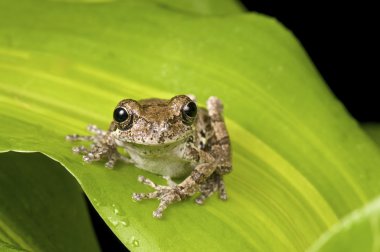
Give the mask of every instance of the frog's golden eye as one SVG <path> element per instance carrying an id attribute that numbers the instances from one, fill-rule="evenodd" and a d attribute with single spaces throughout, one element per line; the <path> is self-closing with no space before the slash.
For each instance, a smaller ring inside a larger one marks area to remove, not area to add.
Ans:
<path id="1" fill-rule="evenodd" d="M 192 124 L 197 114 L 197 108 L 196 104 L 192 101 L 182 107 L 182 115 L 184 123 L 188 124 Z"/>

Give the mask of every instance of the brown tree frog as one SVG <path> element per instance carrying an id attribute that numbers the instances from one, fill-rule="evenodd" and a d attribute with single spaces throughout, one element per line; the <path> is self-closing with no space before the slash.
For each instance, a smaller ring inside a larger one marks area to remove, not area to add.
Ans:
<path id="1" fill-rule="evenodd" d="M 121 160 L 133 164 L 137 167 L 162 176 L 168 180 L 168 186 L 158 185 L 143 176 L 138 176 L 138 181 L 152 187 L 155 191 L 147 193 L 133 193 L 132 198 L 138 201 L 145 199 L 156 199 L 160 201 L 158 208 L 153 213 L 154 217 L 161 218 L 164 210 L 171 204 L 182 200 L 199 192 L 199 196 L 194 200 L 198 204 L 203 204 L 205 199 L 217 191 L 220 199 L 226 201 L 227 197 L 223 180 L 223 176 L 232 170 L 230 141 L 222 115 L 223 107 L 221 101 L 215 97 L 210 97 L 207 102 L 207 108 L 197 108 L 194 97 L 183 95 L 178 95 L 169 100 L 153 98 L 138 101 L 130 99 L 126 99 L 119 102 L 114 111 L 113 120 L 107 132 L 91 124 L 87 129 L 94 134 L 90 136 L 69 135 L 65 138 L 74 141 L 89 141 L 93 143 L 89 149 L 84 146 L 74 147 L 73 152 L 83 154 L 84 162 L 91 162 L 103 159 L 107 160 L 105 167 L 112 168 L 117 160 Z M 170 178 L 185 178 L 180 184 L 174 183 Z M 118 146 L 124 148 L 128 155 L 122 155 L 117 150 Z"/>

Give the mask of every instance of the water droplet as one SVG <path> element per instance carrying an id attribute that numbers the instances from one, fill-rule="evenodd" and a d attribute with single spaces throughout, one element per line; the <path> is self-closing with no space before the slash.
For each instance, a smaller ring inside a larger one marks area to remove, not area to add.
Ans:
<path id="1" fill-rule="evenodd" d="M 120 206 L 118 204 L 114 203 L 115 204 L 112 204 L 114 214 L 119 215 L 124 215 L 124 213 Z"/>
<path id="2" fill-rule="evenodd" d="M 129 223 L 128 219 L 124 218 L 123 218 L 119 220 L 119 224 L 125 227 L 129 225 Z"/>
<path id="3" fill-rule="evenodd" d="M 112 225 L 116 227 L 119 226 L 127 227 L 129 224 L 129 223 L 128 219 L 124 217 L 125 218 L 121 218 L 117 216 L 109 216 L 108 219 L 111 223 Z"/>
<path id="4" fill-rule="evenodd" d="M 116 227 L 119 223 L 119 220 L 112 216 L 109 216 L 108 219 L 111 223 L 112 225 Z"/>
<path id="5" fill-rule="evenodd" d="M 138 240 L 133 237 L 132 236 L 131 243 L 133 247 L 138 247 L 140 245 Z"/>

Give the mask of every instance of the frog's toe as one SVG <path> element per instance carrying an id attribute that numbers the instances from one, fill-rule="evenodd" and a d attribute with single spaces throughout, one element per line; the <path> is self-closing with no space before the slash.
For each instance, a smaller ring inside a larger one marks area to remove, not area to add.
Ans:
<path id="1" fill-rule="evenodd" d="M 138 201 L 142 201 L 144 199 L 153 199 L 158 198 L 159 194 L 159 192 L 157 191 L 153 192 L 147 193 L 133 193 L 132 195 L 132 199 Z"/>
<path id="2" fill-rule="evenodd" d="M 139 182 L 149 186 L 153 188 L 154 189 L 158 190 L 162 187 L 158 185 L 151 180 L 147 178 L 143 177 L 145 176 L 140 175 L 139 177 L 138 175 L 138 180 Z"/>
<path id="3" fill-rule="evenodd" d="M 155 211 L 153 211 L 153 217 L 159 219 L 163 218 L 162 217 L 162 212 L 157 210 Z"/>
<path id="4" fill-rule="evenodd" d="M 106 133 L 107 132 L 97 127 L 96 125 L 91 124 L 87 126 L 87 129 L 88 131 L 97 135 L 105 135 Z"/>
<path id="5" fill-rule="evenodd" d="M 206 197 L 202 194 L 203 195 L 201 195 L 195 199 L 195 203 L 199 205 L 203 205 L 204 203 L 204 201 Z"/>
<path id="6" fill-rule="evenodd" d="M 87 129 L 88 131 L 96 133 L 97 129 L 98 131 L 99 129 L 96 125 L 92 124 L 89 124 L 87 127 Z"/>
<path id="7" fill-rule="evenodd" d="M 214 191 L 213 190 L 209 190 L 207 191 L 203 191 L 202 194 L 195 199 L 195 203 L 199 205 L 203 205 L 205 200 L 212 195 Z"/>
<path id="8" fill-rule="evenodd" d="M 71 134 L 73 135 L 68 135 L 64 138 L 68 141 L 90 141 L 94 138 L 91 136 L 83 136 L 76 134 Z"/>
<path id="9" fill-rule="evenodd" d="M 227 195 L 225 188 L 225 185 L 223 179 L 224 178 L 220 178 L 218 185 L 218 189 L 219 197 L 221 200 L 227 200 L 228 196 L 227 198 Z"/>
<path id="10" fill-rule="evenodd" d="M 83 161 L 87 163 L 91 163 L 91 162 L 100 160 L 101 158 L 101 154 L 103 153 L 100 153 L 91 151 L 89 152 L 85 155 L 83 157 Z"/>
<path id="11" fill-rule="evenodd" d="M 225 194 L 219 194 L 219 198 L 224 201 L 228 199 L 226 192 Z"/>
<path id="12" fill-rule="evenodd" d="M 116 160 L 110 160 L 105 163 L 105 167 L 109 169 L 113 169 L 116 162 Z"/>
<path id="13" fill-rule="evenodd" d="M 79 135 L 75 134 L 70 134 L 72 135 L 66 135 L 65 139 L 68 141 L 74 141 L 78 140 Z"/>
<path id="14" fill-rule="evenodd" d="M 164 194 L 159 197 L 160 199 L 160 203 L 158 207 L 153 213 L 153 217 L 158 218 L 162 218 L 162 215 L 165 209 L 171 204 L 178 201 L 181 201 L 181 197 L 176 190 L 172 189 L 167 191 Z"/>
<path id="15" fill-rule="evenodd" d="M 93 153 L 87 153 L 89 154 L 85 155 L 82 157 L 83 161 L 87 163 L 91 163 L 93 160 L 93 155 L 90 155 Z"/>
<path id="16" fill-rule="evenodd" d="M 143 175 L 139 175 L 137 179 L 139 181 L 137 182 L 143 183 L 146 179 Z"/>
<path id="17" fill-rule="evenodd" d="M 221 175 L 215 173 L 207 179 L 205 183 L 200 186 L 200 191 L 201 195 L 195 199 L 195 202 L 200 205 L 204 204 L 204 201 L 209 197 L 215 192 L 218 191 L 220 199 L 225 200 L 227 199 L 227 195 L 225 189 L 223 178 Z"/>
<path id="18" fill-rule="evenodd" d="M 154 211 L 153 212 L 153 217 L 158 219 L 162 218 L 163 212 L 168 206 L 170 203 L 165 201 L 161 201 L 158 208 Z"/>
<path id="19" fill-rule="evenodd" d="M 132 195 L 132 199 L 136 201 L 140 201 L 144 198 L 144 194 L 142 193 L 133 193 Z"/>
<path id="20" fill-rule="evenodd" d="M 76 146 L 72 148 L 72 151 L 77 154 L 87 154 L 89 152 L 87 148 L 85 146 L 81 145 L 82 146 Z"/>

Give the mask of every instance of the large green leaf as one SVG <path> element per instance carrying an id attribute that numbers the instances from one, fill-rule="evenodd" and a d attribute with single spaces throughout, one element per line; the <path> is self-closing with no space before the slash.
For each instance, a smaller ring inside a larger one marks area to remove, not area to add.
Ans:
<path id="1" fill-rule="evenodd" d="M 22 252 L 26 251 L 22 249 L 14 246 L 14 245 L 9 244 L 2 241 L 0 241 L 0 251 L 5 252 Z"/>
<path id="2" fill-rule="evenodd" d="M 380 198 L 378 198 L 361 209 L 355 211 L 342 219 L 342 221 L 318 239 L 308 251 L 310 252 L 319 251 L 323 252 L 348 251 L 373 251 L 371 252 L 380 251 Z"/>
<path id="3" fill-rule="evenodd" d="M 378 180 L 380 160 L 377 149 L 331 94 L 302 49 L 292 35 L 274 20 L 257 14 L 236 14 L 229 16 L 199 16 L 149 1 L 107 1 L 99 3 L 78 3 L 18 0 L 20 1 L 0 0 L 0 121 L 0 150 L 18 150 L 39 151 L 57 160 L 73 174 L 100 214 L 124 244 L 135 251 L 222 250 L 303 251 L 343 216 L 366 203 L 380 192 Z M 153 219 L 150 213 L 158 206 L 156 201 L 136 203 L 131 200 L 132 192 L 148 190 L 135 180 L 140 173 L 162 183 L 161 178 L 121 163 L 115 170 L 105 170 L 102 163 L 83 165 L 81 157 L 71 154 L 72 144 L 64 141 L 64 135 L 72 133 L 85 134 L 86 124 L 94 123 L 103 128 L 107 128 L 114 107 L 119 100 L 126 97 L 138 99 L 151 96 L 167 98 L 180 93 L 195 93 L 202 105 L 209 95 L 219 96 L 225 103 L 225 114 L 233 145 L 234 171 L 225 178 L 230 199 L 225 203 L 213 197 L 202 207 L 197 206 L 190 200 L 170 207 L 161 221 Z"/>
<path id="4" fill-rule="evenodd" d="M 0 154 L 0 251 L 99 251 L 91 225 L 82 193 L 79 187 L 71 176 L 57 163 L 38 153 L 25 154 L 11 152 Z"/>
<path id="5" fill-rule="evenodd" d="M 369 203 L 365 207 L 356 210 L 346 216 L 330 229 L 323 234 L 308 250 L 309 252 L 320 251 L 362 251 L 380 251 L 380 198 L 376 198 L 375 200 Z M 366 123 L 361 126 L 373 140 L 380 146 L 380 128 L 378 124 L 370 123 Z"/>
<path id="6" fill-rule="evenodd" d="M 163 8 L 169 8 L 174 10 L 183 12 L 191 14 L 191 13 L 195 14 L 204 15 L 217 15 L 234 14 L 242 12 L 244 10 L 243 7 L 238 0 L 191 0 L 193 1 L 185 0 L 150 0 L 153 2 L 159 4 Z"/>
<path id="7" fill-rule="evenodd" d="M 365 131 L 378 146 L 380 146 L 380 125 L 375 123 L 366 123 L 362 125 L 362 126 Z"/>

